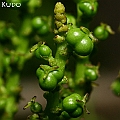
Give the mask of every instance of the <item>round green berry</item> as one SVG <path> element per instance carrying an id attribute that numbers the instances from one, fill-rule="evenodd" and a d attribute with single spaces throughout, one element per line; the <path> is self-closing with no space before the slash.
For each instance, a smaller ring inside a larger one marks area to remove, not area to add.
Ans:
<path id="1" fill-rule="evenodd" d="M 42 105 L 37 102 L 33 102 L 30 107 L 31 111 L 31 112 L 35 113 L 39 113 L 42 112 Z"/>

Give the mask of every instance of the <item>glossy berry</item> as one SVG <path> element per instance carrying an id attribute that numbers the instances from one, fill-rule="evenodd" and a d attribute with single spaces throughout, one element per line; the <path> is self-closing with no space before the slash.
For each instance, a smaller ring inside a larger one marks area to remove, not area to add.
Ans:
<path id="1" fill-rule="evenodd" d="M 76 99 L 72 97 L 73 98 L 69 97 L 66 97 L 63 101 L 63 106 L 64 110 L 68 112 L 72 112 L 77 109 L 77 104 Z"/>
<path id="2" fill-rule="evenodd" d="M 86 35 L 83 39 L 78 42 L 78 45 L 77 43 L 74 49 L 76 53 L 82 56 L 86 56 L 90 54 L 92 52 L 93 48 L 93 43 L 91 39 Z"/>
<path id="3" fill-rule="evenodd" d="M 41 45 L 39 48 L 39 52 L 41 56 L 49 56 L 51 52 L 51 49 L 46 45 Z"/>
<path id="4" fill-rule="evenodd" d="M 85 70 L 85 74 L 84 72 L 86 80 L 93 81 L 95 81 L 98 77 L 98 73 L 97 69 L 92 68 L 88 68 Z"/>
<path id="5" fill-rule="evenodd" d="M 33 102 L 30 107 L 31 112 L 35 113 L 39 113 L 42 112 L 42 105 L 37 102 Z"/>
<path id="6" fill-rule="evenodd" d="M 80 29 L 81 28 L 72 28 L 74 29 L 70 29 L 67 33 L 66 37 L 66 41 L 71 45 L 75 46 L 85 35 Z"/>
<path id="7" fill-rule="evenodd" d="M 79 107 L 78 104 L 77 100 L 81 100 L 81 96 L 78 94 L 71 94 L 71 95 L 66 97 L 66 98 L 63 99 L 63 109 L 67 112 L 69 113 L 73 112 Z"/>
<path id="8" fill-rule="evenodd" d="M 51 49 L 46 45 L 42 45 L 39 47 L 38 48 L 35 52 L 35 54 L 37 58 L 44 57 L 49 57 L 51 52 Z"/>
<path id="9" fill-rule="evenodd" d="M 61 81 L 64 75 L 63 71 L 61 70 L 55 70 L 53 71 L 52 72 L 52 73 L 59 83 Z"/>
<path id="10" fill-rule="evenodd" d="M 49 73 L 46 78 L 45 78 L 41 76 L 39 79 L 39 84 L 42 90 L 47 91 L 51 91 L 55 89 L 57 85 L 57 80 L 52 73 Z"/>
<path id="11" fill-rule="evenodd" d="M 94 31 L 94 35 L 97 39 L 98 37 L 98 40 L 104 40 L 108 38 L 109 34 L 105 27 L 103 26 L 98 26 Z"/>
<path id="12" fill-rule="evenodd" d="M 89 55 L 92 51 L 93 49 L 93 44 L 92 40 L 89 36 L 89 32 L 87 32 L 89 31 L 85 32 L 86 30 L 86 28 L 82 28 L 85 29 L 85 31 L 84 31 L 79 28 L 72 28 L 74 29 L 70 29 L 67 33 L 66 37 L 66 41 L 71 45 L 74 50 L 78 55 L 85 56 Z"/>
<path id="13" fill-rule="evenodd" d="M 92 1 L 87 0 L 85 1 L 86 0 L 81 0 L 79 3 L 79 8 L 82 13 L 84 17 L 93 17 L 97 12 L 98 4 L 96 0 Z"/>

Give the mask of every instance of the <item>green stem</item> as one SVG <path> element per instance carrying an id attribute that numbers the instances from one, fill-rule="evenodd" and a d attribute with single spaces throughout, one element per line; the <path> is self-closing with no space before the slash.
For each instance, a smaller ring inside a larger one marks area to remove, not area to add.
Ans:
<path id="1" fill-rule="evenodd" d="M 66 69 L 65 68 L 66 61 L 68 57 L 68 51 L 67 44 L 68 43 L 64 42 L 62 43 L 61 43 L 57 45 L 57 49 L 55 57 L 55 59 L 59 68 L 62 70 Z"/>
<path id="2" fill-rule="evenodd" d="M 57 116 L 54 114 L 56 106 L 58 106 L 59 102 L 59 91 L 54 91 L 56 92 L 51 92 L 47 93 L 46 100 L 47 100 L 47 104 L 44 112 L 45 116 L 46 116 L 51 120 L 56 120 Z"/>
<path id="3" fill-rule="evenodd" d="M 55 89 L 54 91 L 47 93 L 46 97 L 45 97 L 47 101 L 47 105 L 44 112 L 45 112 L 45 116 L 48 116 L 49 119 L 55 120 L 57 119 L 57 115 L 53 114 L 59 112 L 59 107 L 58 107 L 60 103 L 59 98 L 59 90 L 57 90 Z M 58 69 L 64 72 L 65 67 L 67 58 L 68 58 L 67 48 L 67 44 L 68 43 L 65 42 L 61 43 L 57 45 L 57 49 L 55 57 L 56 62 L 58 67 L 59 67 Z M 62 109 L 61 106 L 60 109 Z"/>
<path id="4" fill-rule="evenodd" d="M 84 65 L 91 63 L 89 61 L 89 57 L 87 56 L 88 57 L 84 56 L 86 57 L 77 57 L 76 62 L 76 66 L 75 75 L 74 79 L 75 77 L 75 81 L 77 84 L 79 80 L 79 82 L 82 81 L 84 78 L 84 69 L 87 67 Z"/>
<path id="5" fill-rule="evenodd" d="M 85 83 L 84 75 L 84 71 L 86 67 L 86 65 L 90 63 L 89 60 L 89 56 L 84 56 L 86 57 L 77 57 L 76 62 L 76 66 L 74 78 L 75 84 L 76 84 L 75 87 L 76 92 L 80 93 L 82 97 L 83 96 L 86 94 L 84 90 L 86 89 L 84 88 L 86 84 Z"/>

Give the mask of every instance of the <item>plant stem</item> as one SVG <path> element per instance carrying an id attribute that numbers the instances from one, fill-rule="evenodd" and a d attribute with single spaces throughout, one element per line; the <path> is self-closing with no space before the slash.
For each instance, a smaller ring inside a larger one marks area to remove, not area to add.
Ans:
<path id="1" fill-rule="evenodd" d="M 85 91 L 86 83 L 84 77 L 84 71 L 86 67 L 86 65 L 90 63 L 89 58 L 89 56 L 82 57 L 80 56 L 81 57 L 78 56 L 76 60 L 76 66 L 74 78 L 75 84 L 76 84 L 75 87 L 76 92 L 77 92 L 82 96 L 84 96 L 86 94 Z"/>
<path id="2" fill-rule="evenodd" d="M 57 117 L 54 113 L 60 112 L 59 111 L 60 103 L 59 99 L 60 101 L 59 97 L 60 93 L 59 95 L 59 90 L 54 89 L 56 90 L 53 91 L 46 94 L 48 95 L 45 97 L 47 101 L 47 103 L 44 113 L 45 111 L 45 116 L 48 116 L 49 119 L 56 120 L 57 118 Z M 62 43 L 61 43 L 57 45 L 57 49 L 55 57 L 56 62 L 59 70 L 64 72 L 65 67 L 67 58 L 68 58 L 68 52 L 67 54 L 68 47 L 67 49 L 67 44 L 68 43 L 64 42 Z M 58 107 L 58 112 L 57 110 Z M 62 109 L 61 107 L 60 109 Z"/>
<path id="3" fill-rule="evenodd" d="M 61 43 L 57 45 L 57 49 L 55 57 L 55 59 L 59 68 L 62 70 L 66 69 L 65 68 L 66 61 L 68 57 L 68 51 L 67 44 L 68 43 L 64 42 L 62 43 Z"/>
<path id="4" fill-rule="evenodd" d="M 56 108 L 57 105 L 58 107 L 59 101 L 59 91 L 54 91 L 56 92 L 50 92 L 48 93 L 46 98 L 47 102 L 47 104 L 44 112 L 45 116 L 47 116 L 50 120 L 53 119 L 51 120 L 56 120 L 56 116 L 57 117 L 54 113 L 54 109 L 52 108 Z"/>

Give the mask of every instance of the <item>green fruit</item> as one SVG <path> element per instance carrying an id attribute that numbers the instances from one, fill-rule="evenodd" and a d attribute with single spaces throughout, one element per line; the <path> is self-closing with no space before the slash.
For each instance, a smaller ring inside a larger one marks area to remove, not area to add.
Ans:
<path id="1" fill-rule="evenodd" d="M 36 71 L 36 75 L 38 79 L 43 77 L 44 75 L 44 71 L 40 68 L 39 67 Z"/>
<path id="2" fill-rule="evenodd" d="M 63 99 L 63 108 L 66 112 L 70 113 L 73 112 L 79 107 L 78 102 L 79 101 L 81 100 L 81 96 L 79 94 L 75 93 L 71 94 L 71 95 L 66 97 L 66 98 Z"/>
<path id="3" fill-rule="evenodd" d="M 55 89 L 57 85 L 57 80 L 52 73 L 49 73 L 46 78 L 44 78 L 40 77 L 39 80 L 39 84 L 42 90 L 47 91 L 51 91 Z"/>
<path id="4" fill-rule="evenodd" d="M 42 45 L 39 47 L 38 48 L 35 52 L 36 57 L 38 58 L 45 57 L 49 57 L 51 52 L 51 49 L 46 45 Z"/>
<path id="5" fill-rule="evenodd" d="M 44 24 L 44 22 L 41 17 L 37 16 L 33 18 L 32 21 L 32 26 L 37 29 L 41 28 Z"/>
<path id="6" fill-rule="evenodd" d="M 93 42 L 91 36 L 90 38 L 90 33 L 88 29 L 86 28 L 81 28 L 83 29 L 77 28 L 72 28 L 74 29 L 70 29 L 68 32 L 66 36 L 66 40 L 71 46 L 75 52 L 76 53 L 79 55 L 83 56 L 87 56 L 88 55 L 92 52 L 93 48 Z"/>
<path id="7" fill-rule="evenodd" d="M 117 79 L 112 83 L 111 88 L 113 92 L 116 96 L 120 97 L 120 78 Z"/>
<path id="8" fill-rule="evenodd" d="M 33 102 L 30 107 L 31 111 L 34 113 L 38 113 L 42 112 L 42 105 L 37 102 Z"/>
<path id="9" fill-rule="evenodd" d="M 82 107 L 78 107 L 75 111 L 69 114 L 72 118 L 76 118 L 82 115 L 83 113 L 83 108 Z"/>
<path id="10" fill-rule="evenodd" d="M 98 4 L 96 0 L 91 1 L 87 0 L 81 0 L 79 3 L 79 8 L 82 13 L 84 17 L 93 17 L 97 12 Z"/>
<path id="11" fill-rule="evenodd" d="M 70 119 L 70 115 L 65 111 L 64 110 L 61 114 L 63 118 L 68 119 Z"/>
<path id="12" fill-rule="evenodd" d="M 93 48 L 93 43 L 91 39 L 86 35 L 87 36 L 83 36 L 85 37 L 76 44 L 74 49 L 77 54 L 82 56 L 86 56 L 90 54 L 92 52 Z"/>
<path id="13" fill-rule="evenodd" d="M 72 97 L 72 98 L 68 96 L 69 97 L 64 98 L 63 103 L 63 109 L 67 112 L 72 112 L 76 110 L 78 106 L 77 105 L 76 99 Z"/>
<path id="14" fill-rule="evenodd" d="M 82 95 L 81 97 L 78 93 L 74 93 L 69 96 L 74 97 L 77 99 L 75 100 L 82 100 Z"/>
<path id="15" fill-rule="evenodd" d="M 85 77 L 87 80 L 94 81 L 98 78 L 98 71 L 96 69 L 92 68 L 87 68 L 85 71 Z"/>
<path id="16" fill-rule="evenodd" d="M 94 35 L 97 39 L 102 40 L 104 40 L 108 38 L 109 34 L 105 27 L 103 26 L 98 26 L 94 31 Z"/>
<path id="17" fill-rule="evenodd" d="M 63 71 L 61 70 L 54 70 L 52 73 L 59 83 L 61 81 L 64 75 Z"/>
<path id="18" fill-rule="evenodd" d="M 46 45 L 41 45 L 39 48 L 39 52 L 41 56 L 49 56 L 51 52 L 51 49 Z"/>
<path id="19" fill-rule="evenodd" d="M 85 33 L 84 33 L 79 29 L 81 28 L 75 28 L 71 29 L 68 31 L 66 36 L 66 40 L 71 46 L 75 46 L 85 35 Z"/>
<path id="20" fill-rule="evenodd" d="M 67 24 L 70 23 L 74 26 L 76 26 L 76 20 L 74 16 L 70 14 L 68 14 L 66 15 L 67 19 Z"/>

